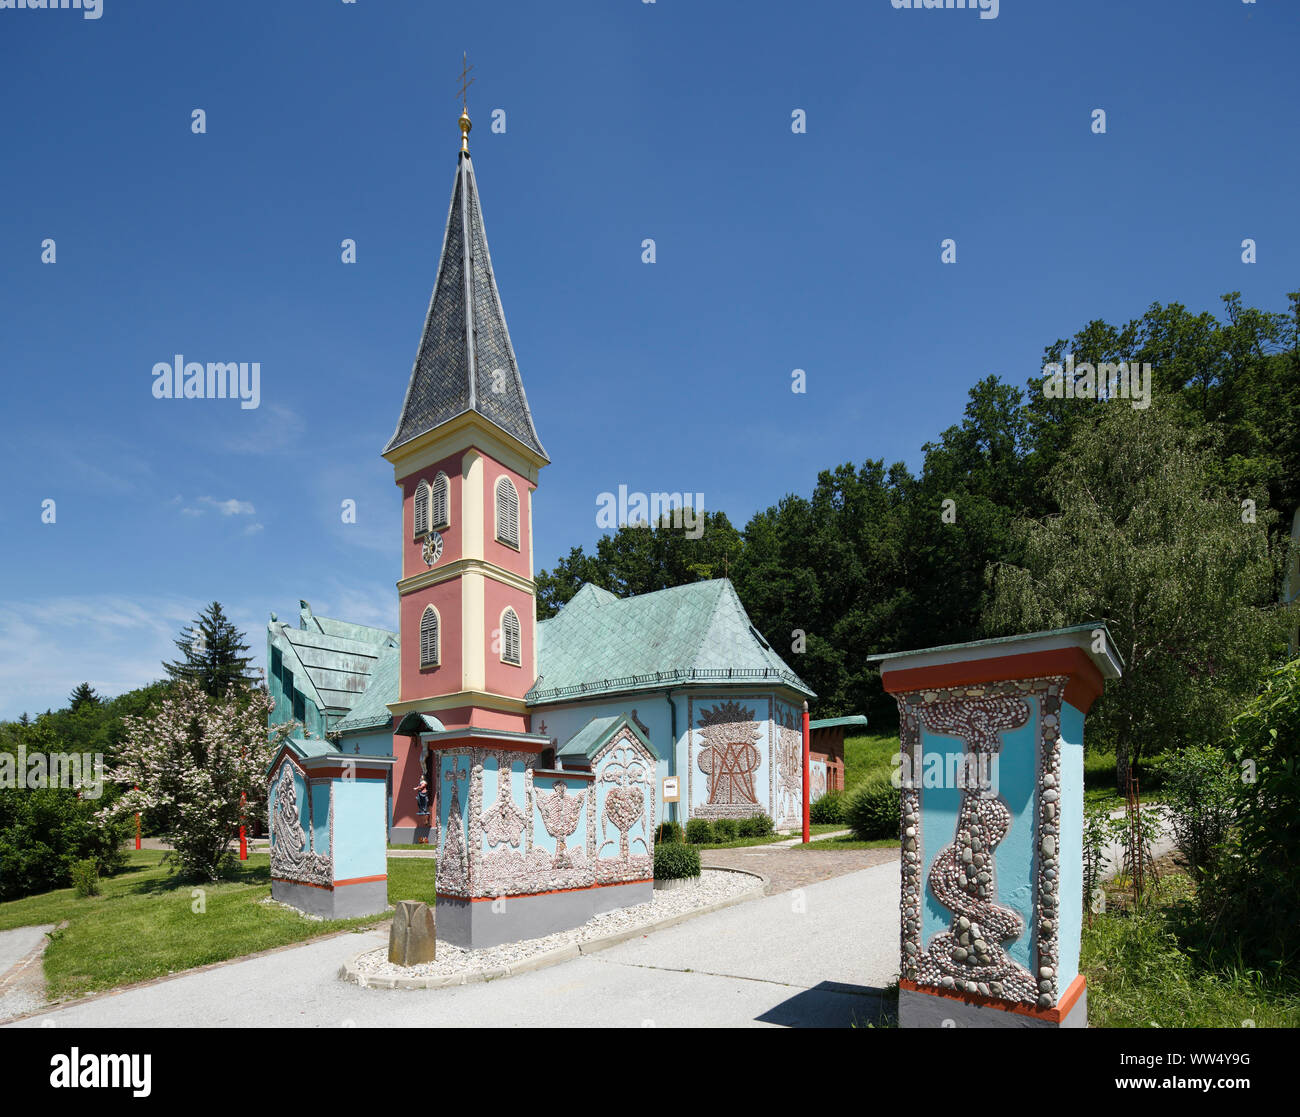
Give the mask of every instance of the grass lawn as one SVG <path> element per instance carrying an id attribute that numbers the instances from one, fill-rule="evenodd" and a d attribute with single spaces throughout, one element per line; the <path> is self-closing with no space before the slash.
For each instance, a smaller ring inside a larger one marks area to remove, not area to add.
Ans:
<path id="1" fill-rule="evenodd" d="M 161 865 L 162 851 L 130 851 L 127 868 L 115 877 L 102 879 L 102 895 L 78 899 L 72 889 L 63 889 L 0 904 L 0 930 L 35 924 L 69 922 L 65 929 L 54 932 L 44 961 L 48 995 L 53 999 L 106 989 L 344 930 L 372 926 L 384 917 L 316 922 L 280 906 L 259 902 L 270 895 L 269 855 L 256 852 L 226 880 L 214 885 L 179 881 Z M 389 903 L 397 899 L 434 900 L 434 860 L 409 858 L 389 860 Z M 201 899 L 204 911 L 193 910 Z"/>
<path id="2" fill-rule="evenodd" d="M 810 841 L 808 844 L 799 843 L 791 848 L 795 850 L 845 850 L 899 847 L 899 840 L 895 838 L 889 838 L 866 841 L 858 840 L 849 835 L 842 837 L 833 837 Z M 844 827 L 835 827 L 836 830 Z"/>
<path id="3" fill-rule="evenodd" d="M 801 828 L 788 834 L 775 834 L 760 838 L 752 837 L 738 838 L 728 841 L 704 843 L 691 843 L 701 850 L 734 848 L 763 845 L 786 841 L 801 836 L 802 832 Z M 826 833 L 844 829 L 843 824 L 810 824 L 810 833 Z"/>
<path id="4" fill-rule="evenodd" d="M 1300 983 L 1294 976 L 1266 975 L 1204 951 L 1190 904 L 1194 889 L 1188 877 L 1180 873 L 1163 877 L 1149 908 L 1135 913 L 1123 910 L 1118 903 L 1108 903 L 1108 912 L 1092 916 L 1092 925 L 1083 928 L 1080 968 L 1087 978 L 1089 1023 L 1097 1027 L 1240 1028 L 1249 1020 L 1257 1027 L 1300 1027 Z"/>
<path id="5" fill-rule="evenodd" d="M 844 744 L 845 758 L 845 791 L 850 792 L 861 783 L 876 776 L 889 776 L 894 769 L 893 758 L 901 751 L 898 733 L 886 734 L 865 734 L 853 736 L 846 736 Z"/>
<path id="6" fill-rule="evenodd" d="M 388 843 L 387 849 L 392 850 L 415 851 L 428 851 L 436 849 L 436 846 L 426 843 L 410 844 Z"/>

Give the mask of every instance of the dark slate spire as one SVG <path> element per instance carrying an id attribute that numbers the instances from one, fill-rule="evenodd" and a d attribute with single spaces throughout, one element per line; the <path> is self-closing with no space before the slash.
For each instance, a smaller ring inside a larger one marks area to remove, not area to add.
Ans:
<path id="1" fill-rule="evenodd" d="M 493 274 L 474 173 L 467 146 L 461 147 L 439 267 L 425 325 L 396 431 L 385 448 L 385 453 L 468 411 L 473 410 L 541 456 L 546 457 L 531 416 Z M 460 125 L 467 138 L 469 119 L 463 114 Z"/>

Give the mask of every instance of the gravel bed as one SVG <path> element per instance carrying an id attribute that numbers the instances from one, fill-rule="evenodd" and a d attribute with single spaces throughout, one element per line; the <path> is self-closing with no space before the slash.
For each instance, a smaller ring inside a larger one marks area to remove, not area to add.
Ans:
<path id="1" fill-rule="evenodd" d="M 655 892 L 651 903 L 601 913 L 579 927 L 540 938 L 472 951 L 439 941 L 436 961 L 409 967 L 394 965 L 388 961 L 386 946 L 356 957 L 355 966 L 362 975 L 403 978 L 439 977 L 505 968 L 565 946 L 576 945 L 650 924 L 739 896 L 761 886 L 755 877 L 741 873 L 704 869 L 696 887 Z"/>

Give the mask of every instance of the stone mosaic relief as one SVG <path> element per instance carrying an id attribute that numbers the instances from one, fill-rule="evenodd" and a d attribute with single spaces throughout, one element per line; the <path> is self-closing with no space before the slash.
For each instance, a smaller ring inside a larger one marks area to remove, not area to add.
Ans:
<path id="1" fill-rule="evenodd" d="M 723 700 L 712 706 L 701 708 L 696 734 L 698 742 L 691 773 L 697 768 L 706 778 L 706 803 L 691 806 L 691 815 L 707 818 L 741 818 L 764 810 L 758 799 L 755 775 L 763 759 L 755 743 L 763 736 L 753 708 L 732 700 Z"/>
<path id="2" fill-rule="evenodd" d="M 920 984 L 975 993 L 1040 1008 L 1054 1006 L 1060 994 L 1057 981 L 1058 863 L 1056 858 L 1060 707 L 1065 677 L 1053 677 L 899 694 L 901 748 L 911 762 L 901 791 L 902 837 L 902 976 Z M 922 769 L 921 728 L 962 738 L 969 752 L 997 753 L 1003 732 L 1026 725 L 1032 714 L 1029 697 L 1038 699 L 1037 850 L 1034 869 L 1036 974 L 1012 962 L 1000 944 L 1016 941 L 1026 931 L 1019 913 L 998 904 L 994 852 L 1011 825 L 1011 811 L 990 789 L 963 789 L 955 840 L 940 851 L 931 867 L 929 885 L 936 898 L 954 913 L 950 931 L 933 937 L 929 951 L 922 953 L 922 850 L 919 782 Z"/>
<path id="3" fill-rule="evenodd" d="M 271 874 L 273 878 L 310 884 L 329 885 L 333 882 L 332 856 L 309 849 L 309 836 L 314 830 L 311 817 L 310 786 L 303 771 L 286 756 L 281 765 L 274 786 L 275 801 L 271 819 Z M 297 800 L 297 783 L 295 775 L 303 781 L 308 807 L 308 820 L 304 828 Z M 331 793 L 329 824 L 331 850 L 333 839 L 333 798 Z"/>
<path id="4" fill-rule="evenodd" d="M 598 882 L 607 883 L 653 879 L 653 836 L 656 814 L 657 763 L 631 732 L 624 727 L 593 757 L 593 768 L 596 778 L 591 795 L 587 829 L 589 850 Z M 598 796 L 601 800 L 598 818 L 594 817 Z"/>
<path id="5" fill-rule="evenodd" d="M 465 749 L 443 751 L 442 792 L 449 806 L 445 838 L 439 856 L 437 883 L 439 893 L 460 897 L 505 896 L 587 887 L 593 884 L 653 879 L 652 849 L 656 802 L 656 764 L 630 731 L 625 730 L 612 739 L 593 761 L 594 782 L 576 784 L 545 777 L 535 780 L 536 756 L 503 750 Z M 497 766 L 496 786 L 491 803 L 484 807 L 484 768 L 490 758 Z M 523 761 L 523 802 L 518 801 L 513 766 Z M 554 853 L 541 844 L 542 834 L 554 839 Z"/>
<path id="6" fill-rule="evenodd" d="M 801 825 L 802 819 L 802 732 L 799 713 L 778 706 L 775 730 L 776 738 L 774 763 L 776 787 L 773 816 L 776 826 L 781 828 Z"/>

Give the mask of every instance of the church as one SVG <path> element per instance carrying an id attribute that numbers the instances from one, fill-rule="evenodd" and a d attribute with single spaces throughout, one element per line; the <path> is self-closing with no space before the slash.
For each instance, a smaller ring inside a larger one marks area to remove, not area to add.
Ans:
<path id="1" fill-rule="evenodd" d="M 803 798 L 802 714 L 814 694 L 754 627 L 729 580 L 709 580 L 624 599 L 588 583 L 551 620 L 536 620 L 532 498 L 549 459 L 536 430 L 496 284 L 468 141 L 471 124 L 466 110 L 440 259 L 427 315 L 393 435 L 382 450 L 402 495 L 401 524 L 395 523 L 399 632 L 318 616 L 302 601 L 296 627 L 272 617 L 268 629 L 268 686 L 275 704 L 270 722 L 302 726 L 279 750 L 270 768 L 273 896 L 330 918 L 384 909 L 385 843 L 427 843 L 437 848 L 438 937 L 471 948 L 543 934 L 585 921 L 597 912 L 649 900 L 655 827 L 661 822 L 769 815 L 781 829 L 799 824 Z"/>

